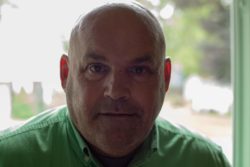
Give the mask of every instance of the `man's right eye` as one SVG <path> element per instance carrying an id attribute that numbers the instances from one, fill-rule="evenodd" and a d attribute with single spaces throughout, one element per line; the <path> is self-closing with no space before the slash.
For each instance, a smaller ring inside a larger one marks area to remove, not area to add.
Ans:
<path id="1" fill-rule="evenodd" d="M 88 72 L 95 73 L 106 73 L 108 71 L 108 67 L 105 65 L 98 63 L 94 63 L 89 65 L 88 66 L 87 68 Z"/>
<path id="2" fill-rule="evenodd" d="M 87 66 L 85 70 L 85 74 L 86 78 L 90 79 L 91 80 L 96 80 L 101 79 L 107 72 L 108 74 L 109 68 L 109 67 L 103 64 L 99 63 L 94 63 L 87 65 Z"/>

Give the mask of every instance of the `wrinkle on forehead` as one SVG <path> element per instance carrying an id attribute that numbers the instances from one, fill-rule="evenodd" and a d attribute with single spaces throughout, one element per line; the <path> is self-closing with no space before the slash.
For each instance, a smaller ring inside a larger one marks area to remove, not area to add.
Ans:
<path id="1" fill-rule="evenodd" d="M 115 17 L 117 13 L 118 15 L 119 13 L 122 17 L 125 14 L 135 16 L 130 18 L 142 23 L 148 30 L 149 35 L 150 35 L 155 42 L 154 41 L 155 47 L 157 52 L 156 53 L 164 59 L 165 55 L 165 42 L 163 33 L 159 24 L 155 17 L 146 9 L 139 5 L 135 4 L 114 3 L 110 4 L 107 4 L 98 8 L 95 9 L 86 15 L 79 18 L 77 23 L 75 27 L 73 28 L 70 39 L 69 50 L 69 58 L 72 60 L 73 57 L 80 53 L 80 47 L 78 46 L 84 46 L 85 45 L 81 43 L 83 42 L 88 42 L 91 37 L 91 31 L 94 29 L 97 22 L 108 17 Z"/>

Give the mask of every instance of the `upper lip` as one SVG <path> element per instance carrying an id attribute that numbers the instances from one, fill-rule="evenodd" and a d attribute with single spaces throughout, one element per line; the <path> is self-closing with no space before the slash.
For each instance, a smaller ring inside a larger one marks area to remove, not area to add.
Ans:
<path id="1" fill-rule="evenodd" d="M 131 113 L 117 112 L 102 112 L 104 113 L 100 113 L 100 115 L 111 116 L 135 116 L 136 114 L 135 113 Z"/>

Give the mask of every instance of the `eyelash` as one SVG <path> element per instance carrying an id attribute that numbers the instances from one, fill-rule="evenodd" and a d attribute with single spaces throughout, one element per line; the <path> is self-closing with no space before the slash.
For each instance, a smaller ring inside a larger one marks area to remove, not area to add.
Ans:
<path id="1" fill-rule="evenodd" d="M 140 73 L 139 71 L 139 75 L 144 74 L 151 74 L 152 72 L 152 71 L 149 67 L 145 66 L 135 66 L 131 68 L 130 67 L 129 72 L 131 72 L 137 74 L 138 74 L 138 72 L 137 70 L 140 69 L 141 71 Z"/>
<path id="2" fill-rule="evenodd" d="M 109 69 L 108 68 L 106 65 L 99 63 L 92 63 L 94 64 L 89 64 L 86 68 L 86 70 L 88 70 L 93 73 L 104 73 L 108 72 Z M 98 69 L 102 71 L 95 71 L 97 70 L 92 68 L 94 68 L 96 67 L 100 68 Z"/>

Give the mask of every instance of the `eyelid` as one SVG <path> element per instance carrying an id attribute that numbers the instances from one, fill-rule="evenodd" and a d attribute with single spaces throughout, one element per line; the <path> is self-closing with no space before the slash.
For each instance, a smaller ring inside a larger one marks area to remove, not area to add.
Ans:
<path id="1" fill-rule="evenodd" d="M 83 77 L 90 81 L 97 81 L 101 79 L 106 76 L 109 72 L 110 69 L 108 65 L 98 62 L 90 62 L 92 63 L 87 63 L 84 68 L 82 72 L 81 71 L 82 75 L 80 76 L 85 76 Z"/>
<path id="2" fill-rule="evenodd" d="M 87 65 L 86 69 L 87 67 L 87 69 L 92 67 L 95 66 L 99 66 L 103 69 L 101 70 L 105 72 L 108 71 L 109 67 L 108 69 L 108 66 L 102 63 L 89 63 L 91 64 Z"/>
<path id="3" fill-rule="evenodd" d="M 106 68 L 107 70 L 108 68 L 108 66 L 100 62 L 88 62 L 90 63 L 85 63 L 85 65 L 80 68 L 80 73 L 84 73 L 87 72 L 92 65 L 100 65 Z"/>
<path id="4" fill-rule="evenodd" d="M 153 73 L 153 71 L 152 67 L 151 67 L 148 65 L 142 64 L 138 64 L 140 65 L 135 65 L 129 68 L 129 70 L 131 73 L 133 69 L 138 68 L 144 68 L 142 69 L 146 71 L 144 72 L 151 73 L 149 74 Z"/>

